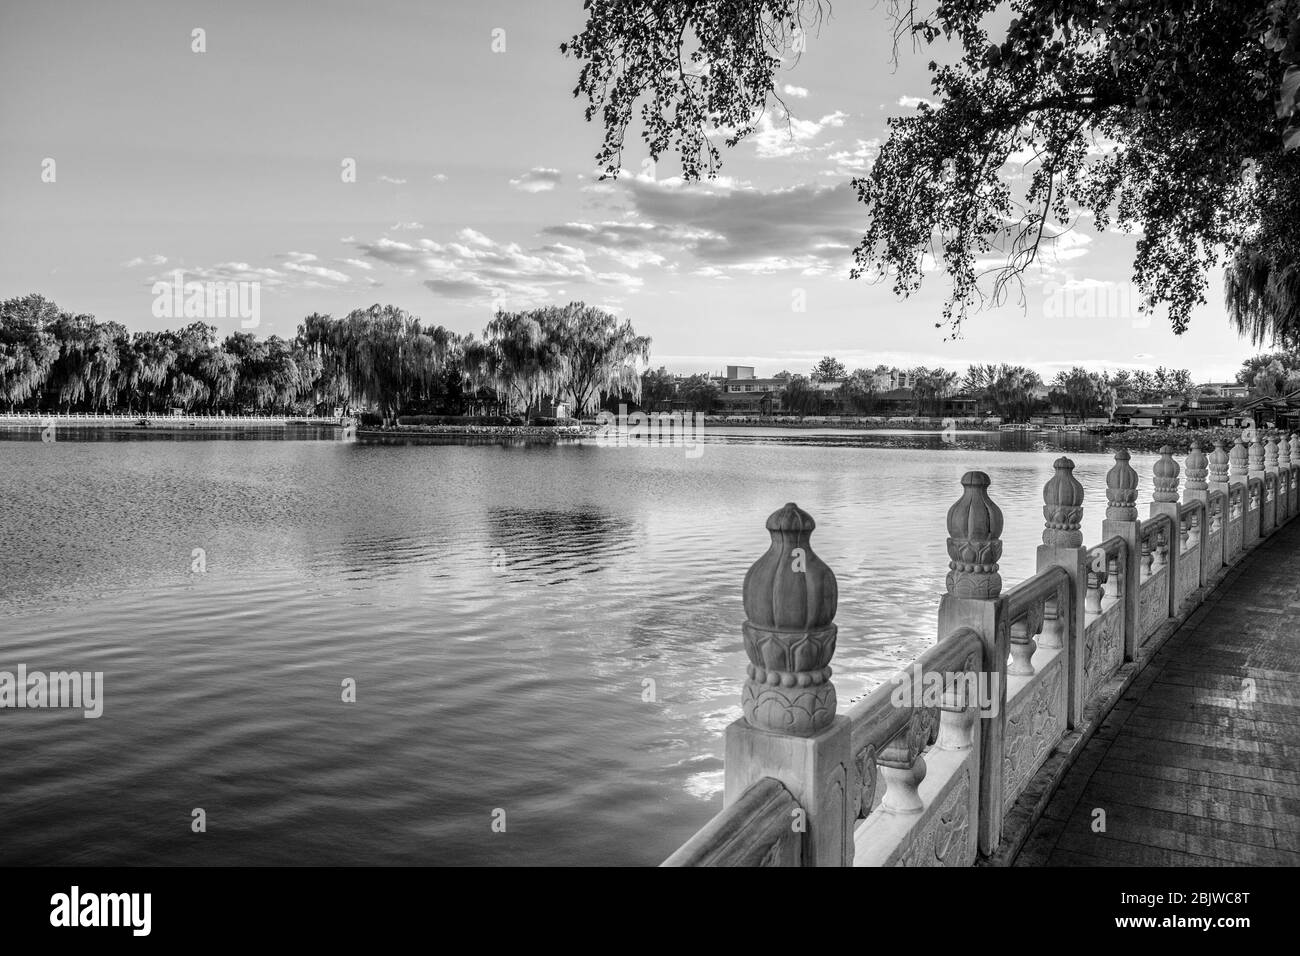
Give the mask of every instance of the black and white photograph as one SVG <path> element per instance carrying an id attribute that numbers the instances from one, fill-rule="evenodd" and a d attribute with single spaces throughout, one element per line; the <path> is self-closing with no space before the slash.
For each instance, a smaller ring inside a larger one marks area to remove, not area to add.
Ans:
<path id="1" fill-rule="evenodd" d="M 1300 0 L 369 0 L 7 0 L 0 8 L 0 868 L 56 887 L 4 921 L 130 940 L 182 915 L 159 895 L 189 879 L 276 881 L 280 868 L 335 869 L 358 884 L 419 868 L 917 867 L 983 870 L 961 883 L 1011 919 L 1009 893 L 1048 893 L 1041 869 L 1097 891 L 1087 917 L 1107 939 L 1165 927 L 1239 941 L 1260 901 L 1233 873 L 1300 862 Z"/>

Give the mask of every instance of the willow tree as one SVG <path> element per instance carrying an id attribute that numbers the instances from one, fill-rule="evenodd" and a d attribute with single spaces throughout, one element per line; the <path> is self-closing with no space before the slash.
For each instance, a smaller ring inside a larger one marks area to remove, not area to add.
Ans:
<path id="1" fill-rule="evenodd" d="M 486 384 L 513 403 L 517 401 L 527 415 L 544 397 L 552 396 L 560 389 L 564 375 L 564 359 L 559 338 L 552 333 L 551 323 L 543 324 L 548 315 L 544 310 L 513 312 L 499 310 L 485 328 L 483 341 L 471 354 L 476 362 L 470 374 L 476 384 Z"/>
<path id="2" fill-rule="evenodd" d="M 1132 272 L 1148 310 L 1166 306 L 1173 330 L 1185 331 L 1193 308 L 1204 301 L 1210 267 L 1245 248 L 1265 256 L 1275 272 L 1294 262 L 1295 199 L 1300 172 L 1300 0 L 942 0 L 891 0 L 895 37 L 955 61 L 929 64 L 936 105 L 889 121 L 889 135 L 868 175 L 854 181 L 865 214 L 866 232 L 854 253 L 853 276 L 889 277 L 900 296 L 920 288 L 924 264 L 934 259 L 951 282 L 944 317 L 955 335 L 971 308 L 1006 299 L 1041 252 L 1086 211 L 1096 228 L 1140 229 Z M 823 23 L 831 8 L 824 0 L 589 0 L 586 28 L 561 48 L 582 63 L 575 94 L 587 100 L 586 115 L 605 127 L 597 158 L 607 175 L 618 174 L 628 130 L 636 123 L 653 158 L 675 152 L 687 180 L 717 173 L 721 160 L 718 140 L 731 147 L 748 135 L 774 100 L 777 71 Z M 1021 179 L 1008 177 L 1008 164 L 1021 155 L 1035 158 Z"/>
<path id="3" fill-rule="evenodd" d="M 608 312 L 575 301 L 565 306 L 540 310 L 536 317 L 543 330 L 553 339 L 561 361 L 558 392 L 571 396 L 576 416 L 585 414 L 606 394 L 630 394 L 634 400 L 641 401 L 642 366 L 649 361 L 650 337 L 637 335 L 629 319 L 621 320 Z"/>
<path id="4" fill-rule="evenodd" d="M 13 408 L 38 394 L 60 352 L 59 344 L 49 328 L 60 316 L 57 306 L 39 294 L 9 299 L 0 304 L 0 401 Z"/>

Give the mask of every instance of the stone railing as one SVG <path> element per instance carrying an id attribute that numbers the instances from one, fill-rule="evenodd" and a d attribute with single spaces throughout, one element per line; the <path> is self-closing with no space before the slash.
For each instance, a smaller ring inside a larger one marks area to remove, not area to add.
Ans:
<path id="1" fill-rule="evenodd" d="M 1070 740 L 1085 740 L 1142 665 L 1243 554 L 1300 511 L 1300 435 L 1204 451 L 1194 443 L 1184 462 L 1187 479 L 1180 498 L 1180 467 L 1167 445 L 1153 466 L 1153 493 L 1146 519 L 1138 518 L 1136 473 L 1122 449 L 1107 475 L 1103 542 L 1085 548 L 1081 531 L 1085 496 L 1069 458 L 1059 458 L 1044 488 L 1044 530 L 1033 577 L 1004 590 L 998 571 L 1004 515 L 989 494 L 989 475 L 974 470 L 962 476 L 963 493 L 947 514 L 949 570 L 938 610 L 938 641 L 906 669 L 840 714 L 830 665 L 837 642 L 837 577 L 811 547 L 814 518 L 791 502 L 767 518 L 771 546 L 745 575 L 743 636 L 749 665 L 741 696 L 743 716 L 725 730 L 724 809 L 666 861 L 665 865 L 867 866 L 884 865 L 966 866 L 998 853 L 1013 821 L 1022 835 L 1029 805 L 1059 778 L 1043 765 Z"/>
<path id="2" fill-rule="evenodd" d="M 0 412 L 0 424 L 14 424 L 44 427 L 50 424 L 69 426 L 86 425 L 134 424 L 143 421 L 165 424 L 188 424 L 214 426 L 234 424 L 247 424 L 282 425 L 290 422 L 311 424 L 336 425 L 341 419 L 331 417 L 261 414 L 227 414 L 187 413 L 180 415 L 153 412 L 127 413 L 92 412 L 78 413 Z"/>

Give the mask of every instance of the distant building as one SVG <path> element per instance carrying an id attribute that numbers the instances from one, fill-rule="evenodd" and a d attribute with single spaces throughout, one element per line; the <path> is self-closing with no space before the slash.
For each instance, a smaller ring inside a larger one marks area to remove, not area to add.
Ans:
<path id="1" fill-rule="evenodd" d="M 1251 394 L 1250 386 L 1233 383 L 1205 383 L 1195 387 L 1194 394 L 1211 396 L 1219 398 L 1249 398 Z"/>
<path id="2" fill-rule="evenodd" d="M 736 380 L 755 379 L 755 367 L 732 365 L 726 366 L 726 379 L 729 381 Z"/>

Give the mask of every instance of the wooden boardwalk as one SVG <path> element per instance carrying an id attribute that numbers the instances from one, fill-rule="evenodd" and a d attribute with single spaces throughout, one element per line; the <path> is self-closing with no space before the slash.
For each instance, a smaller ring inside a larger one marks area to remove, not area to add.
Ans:
<path id="1" fill-rule="evenodd" d="M 1292 521 L 1264 540 L 1231 569 L 1213 593 L 1153 657 L 1071 767 L 1014 861 L 1016 866 L 1273 866 L 1300 865 L 1300 521 Z"/>

